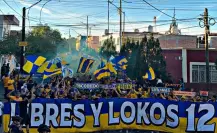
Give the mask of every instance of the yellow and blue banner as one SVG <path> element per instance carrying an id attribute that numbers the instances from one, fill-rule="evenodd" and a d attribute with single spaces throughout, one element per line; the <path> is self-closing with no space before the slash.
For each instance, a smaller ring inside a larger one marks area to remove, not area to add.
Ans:
<path id="1" fill-rule="evenodd" d="M 23 65 L 23 70 L 28 73 L 32 74 L 36 73 L 38 69 L 46 60 L 46 58 L 41 56 L 31 55 L 29 56 L 27 56 L 26 59 L 27 60 L 24 66 Z"/>
<path id="2" fill-rule="evenodd" d="M 111 74 L 112 73 L 117 74 L 117 72 L 113 66 L 111 62 L 108 62 L 105 66 L 104 68 L 99 69 L 94 72 L 94 76 L 95 76 L 97 80 L 99 80 L 105 77 L 109 77 Z"/>
<path id="3" fill-rule="evenodd" d="M 46 79 L 52 76 L 57 75 L 62 73 L 62 70 L 60 69 L 46 69 L 43 74 L 43 79 Z"/>
<path id="4" fill-rule="evenodd" d="M 37 72 L 43 74 L 46 69 L 54 70 L 58 67 L 57 66 L 56 64 L 52 64 L 52 63 L 48 61 L 43 64 L 42 65 L 42 66 L 38 68 Z"/>
<path id="5" fill-rule="evenodd" d="M 55 75 L 63 73 L 62 72 L 62 67 L 61 62 L 53 63 L 55 62 L 49 62 L 47 63 L 46 61 L 47 65 L 43 68 L 42 67 L 43 73 L 42 72 L 43 75 L 43 79 L 46 79 L 50 77 Z"/>
<path id="6" fill-rule="evenodd" d="M 127 66 L 127 62 L 128 62 L 125 56 L 114 56 L 116 57 L 111 57 L 110 60 L 113 64 L 117 70 L 126 70 Z"/>
<path id="7" fill-rule="evenodd" d="M 105 77 L 109 77 L 111 75 L 109 69 L 103 68 L 98 70 L 97 69 L 94 73 L 94 77 L 95 76 L 97 80 L 99 80 Z"/>
<path id="8" fill-rule="evenodd" d="M 87 73 L 90 69 L 92 66 L 94 62 L 94 60 L 93 59 L 89 59 L 82 57 L 80 59 L 79 65 L 77 71 L 77 73 Z"/>
<path id="9" fill-rule="evenodd" d="M 198 132 L 208 132 L 217 133 L 216 125 L 217 121 L 217 102 L 210 103 L 196 102 L 183 102 L 171 101 L 160 99 L 146 98 L 148 99 L 137 99 L 115 98 L 109 99 L 87 100 L 82 100 L 76 101 L 69 99 L 34 99 L 29 107 L 30 125 L 29 125 L 31 133 L 37 133 L 37 127 L 41 124 L 45 124 L 51 127 L 51 133 L 63 133 L 92 132 L 106 130 L 133 129 L 158 131 L 175 133 Z M 3 118 L 3 126 L 4 132 L 8 132 L 8 127 L 11 123 L 12 116 L 19 115 L 21 111 L 19 103 L 13 103 L 8 102 L 4 103 Z"/>
<path id="10" fill-rule="evenodd" d="M 155 73 L 152 67 L 149 67 L 149 70 L 147 71 L 145 76 L 143 76 L 144 79 L 153 80 L 154 80 L 156 76 L 155 77 Z"/>

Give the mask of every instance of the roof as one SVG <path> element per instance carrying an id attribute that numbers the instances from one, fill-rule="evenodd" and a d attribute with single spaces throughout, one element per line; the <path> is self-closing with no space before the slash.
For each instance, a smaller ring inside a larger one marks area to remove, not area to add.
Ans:
<path id="1" fill-rule="evenodd" d="M 137 36 L 142 35 L 150 34 L 157 35 L 165 35 L 158 32 L 148 32 L 146 31 L 142 32 L 137 32 L 133 31 L 131 32 L 122 32 L 123 35 L 139 35 Z M 109 36 L 115 34 L 120 34 L 118 33 L 108 33 L 110 34 L 102 35 L 102 37 L 104 37 Z"/>
<path id="2" fill-rule="evenodd" d="M 217 36 L 217 33 L 210 33 L 209 36 Z"/>
<path id="3" fill-rule="evenodd" d="M 13 25 L 19 26 L 19 20 L 14 16 L 16 15 L 0 15 L 1 16 L 3 16 L 3 20 L 7 22 L 8 24 Z"/>
<path id="4" fill-rule="evenodd" d="M 164 36 L 181 36 L 185 37 L 183 36 L 192 37 L 198 37 L 195 35 L 187 35 L 177 34 L 179 35 L 173 34 L 161 34 Z"/>

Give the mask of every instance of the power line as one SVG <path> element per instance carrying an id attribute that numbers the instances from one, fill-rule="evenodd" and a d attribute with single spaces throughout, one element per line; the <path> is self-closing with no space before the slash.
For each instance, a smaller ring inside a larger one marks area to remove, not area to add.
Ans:
<path id="1" fill-rule="evenodd" d="M 22 17 L 23 16 L 19 13 L 12 7 L 4 0 L 3 1 L 6 5 L 7 3 L 8 8 L 9 7 L 15 12 Z"/>
<path id="2" fill-rule="evenodd" d="M 16 13 L 21 17 L 24 17 L 19 13 L 12 7 L 4 0 L 3 1 L 4 3 Z M 32 19 L 31 18 L 32 21 L 37 22 L 39 21 L 36 21 Z M 26 18 L 27 20 L 27 17 Z"/>
<path id="3" fill-rule="evenodd" d="M 173 17 L 160 10 L 146 1 L 147 0 L 143 0 L 144 2 L 152 7 L 162 13 L 169 17 L 173 18 Z"/>
<path id="4" fill-rule="evenodd" d="M 46 4 L 50 2 L 52 0 L 48 0 L 48 1 L 44 3 L 40 11 L 40 25 L 41 23 L 41 17 L 42 13 L 41 15 L 42 11 L 42 10 Z"/>
<path id="5" fill-rule="evenodd" d="M 29 7 L 25 9 L 28 9 L 28 11 L 27 15 L 29 23 L 29 28 L 30 26 L 29 13 L 31 8 L 41 2 L 43 0 L 38 0 L 40 1 L 36 2 Z"/>

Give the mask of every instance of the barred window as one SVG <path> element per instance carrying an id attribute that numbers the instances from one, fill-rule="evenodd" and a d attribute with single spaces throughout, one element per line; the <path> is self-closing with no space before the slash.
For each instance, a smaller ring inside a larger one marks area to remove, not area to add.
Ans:
<path id="1" fill-rule="evenodd" d="M 195 83 L 205 83 L 206 81 L 206 66 L 204 65 L 192 65 L 192 82 Z M 217 83 L 217 71 L 215 67 L 216 66 L 210 66 L 210 71 L 209 69 L 210 73 L 210 82 L 213 83 Z"/>

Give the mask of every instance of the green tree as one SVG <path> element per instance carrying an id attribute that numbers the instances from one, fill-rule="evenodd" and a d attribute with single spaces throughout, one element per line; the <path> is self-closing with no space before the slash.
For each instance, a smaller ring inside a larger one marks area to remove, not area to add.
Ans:
<path id="1" fill-rule="evenodd" d="M 0 41 L 0 54 L 14 54 L 16 56 L 20 56 L 20 49 L 19 44 L 18 46 L 20 40 L 19 36 L 7 36 L 9 37 L 5 37 L 3 41 Z"/>
<path id="2" fill-rule="evenodd" d="M 61 37 L 61 35 L 59 31 L 51 29 L 50 27 L 46 26 L 39 26 L 41 27 L 37 27 L 33 28 L 31 32 L 26 35 L 26 41 L 28 42 L 28 46 L 26 48 L 26 55 L 34 54 L 35 55 L 41 55 L 46 57 L 49 59 L 54 58 L 56 55 L 57 50 L 57 46 L 64 42 L 64 41 Z M 18 45 L 21 40 L 21 35 L 17 35 L 19 36 L 9 36 L 3 39 L 5 40 L 1 41 L 0 42 L 0 53 L 3 54 L 8 54 L 10 53 L 16 55 L 16 57 L 20 56 L 20 48 Z"/>
<path id="3" fill-rule="evenodd" d="M 126 46 L 129 52 L 128 52 L 129 54 L 128 59 L 128 63 L 127 72 L 126 70 L 128 77 L 130 77 L 132 79 L 136 79 L 141 80 L 145 73 L 145 70 L 147 66 L 145 63 L 145 48 L 147 41 L 146 35 L 139 44 L 139 42 L 135 43 L 133 39 L 132 42 L 127 44 L 127 46 Z"/>
<path id="4" fill-rule="evenodd" d="M 135 71 L 136 69 L 136 61 L 137 55 L 136 57 L 137 53 L 137 49 L 136 46 L 134 47 L 133 48 L 129 50 L 129 55 L 127 59 L 128 59 L 128 64 L 126 72 L 128 77 L 130 77 L 132 79 L 136 79 L 137 77 L 137 75 Z M 126 45 L 128 45 L 128 46 L 133 44 L 133 42 Z"/>
<path id="5" fill-rule="evenodd" d="M 162 50 L 160 46 L 160 43 L 158 39 L 155 40 L 152 34 L 151 36 L 148 40 L 146 47 L 146 59 L 145 63 L 149 66 L 150 66 L 154 69 L 156 76 L 160 77 L 165 80 L 168 80 L 168 75 L 166 71 L 166 63 L 162 54 Z"/>
<path id="6" fill-rule="evenodd" d="M 110 38 L 105 40 L 105 42 L 104 42 L 102 47 L 100 49 L 100 55 L 107 59 L 112 55 L 114 55 L 118 52 L 116 52 L 116 48 L 112 37 L 110 37 Z"/>
<path id="7" fill-rule="evenodd" d="M 137 48 L 136 63 L 135 63 L 136 65 L 135 70 L 136 78 L 140 81 L 142 80 L 142 76 L 144 76 L 148 67 L 147 68 L 147 63 L 145 62 L 146 60 L 146 53 L 145 49 L 147 44 L 147 37 L 145 36 L 142 40 Z"/>
<path id="8" fill-rule="evenodd" d="M 129 47 L 130 43 L 131 43 L 129 38 L 127 38 L 127 40 L 125 44 L 123 45 L 122 46 L 120 51 L 120 55 L 122 55 L 126 57 L 127 59 L 129 55 Z"/>
<path id="9" fill-rule="evenodd" d="M 127 72 L 127 76 L 131 78 L 132 79 L 138 79 L 139 81 L 143 81 L 142 76 L 144 76 L 149 67 L 149 66 L 153 68 L 156 74 L 156 76 L 162 77 L 162 79 L 167 80 L 169 79 L 169 77 L 166 71 L 166 62 L 165 62 L 162 54 L 162 50 L 160 46 L 160 43 L 158 39 L 155 40 L 151 34 L 151 36 L 148 40 L 146 36 L 145 36 L 140 43 L 135 43 L 134 41 L 126 43 L 126 46 L 123 46 L 121 52 L 122 55 L 127 55 L 128 64 L 126 72 Z"/>

